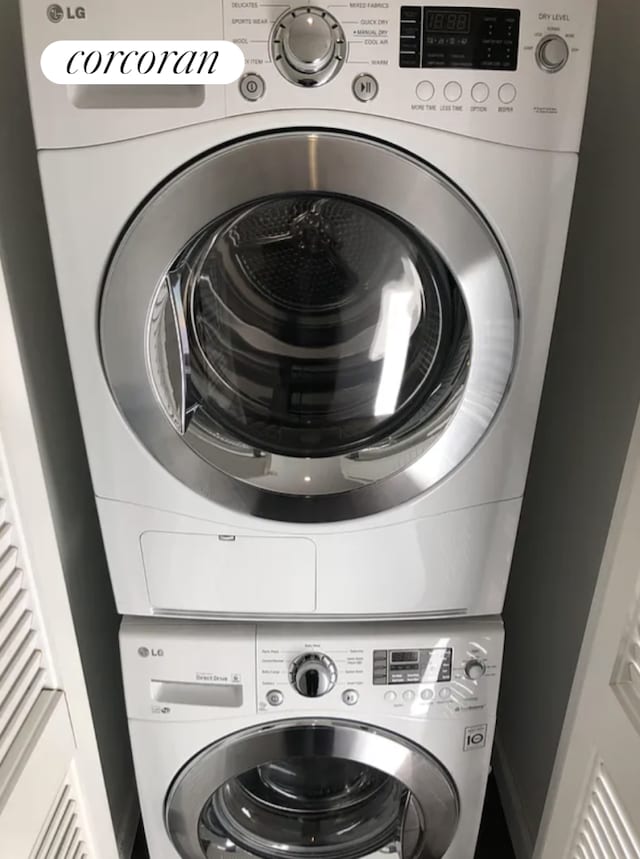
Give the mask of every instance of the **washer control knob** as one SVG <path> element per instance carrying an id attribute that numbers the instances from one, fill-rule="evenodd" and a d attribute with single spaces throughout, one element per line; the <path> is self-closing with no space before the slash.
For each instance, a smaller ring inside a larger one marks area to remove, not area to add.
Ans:
<path id="1" fill-rule="evenodd" d="M 323 653 L 306 653 L 296 658 L 290 666 L 290 680 L 295 689 L 303 696 L 313 698 L 320 697 L 328 693 L 334 688 L 337 678 L 337 670 L 333 661 Z"/>
<path id="2" fill-rule="evenodd" d="M 569 58 L 570 53 L 568 43 L 559 35 L 555 34 L 551 34 L 544 37 L 539 43 L 536 50 L 536 60 L 541 69 L 547 72 L 554 73 L 562 69 L 566 64 Z"/>
<path id="3" fill-rule="evenodd" d="M 472 659 L 466 662 L 464 670 L 468 679 L 475 680 L 479 679 L 486 673 L 486 667 L 484 663 L 476 659 Z"/>

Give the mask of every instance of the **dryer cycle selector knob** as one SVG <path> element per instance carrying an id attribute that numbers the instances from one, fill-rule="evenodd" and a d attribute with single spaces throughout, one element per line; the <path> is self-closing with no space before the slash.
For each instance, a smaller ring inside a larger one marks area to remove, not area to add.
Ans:
<path id="1" fill-rule="evenodd" d="M 339 71 L 346 57 L 346 44 L 343 30 L 333 15 L 318 7 L 309 6 L 288 10 L 275 23 L 271 37 L 271 49 L 272 57 L 279 71 L 293 83 L 303 86 L 312 86 L 326 83 Z"/>
<path id="2" fill-rule="evenodd" d="M 541 69 L 548 72 L 552 73 L 560 71 L 566 64 L 569 58 L 569 47 L 566 41 L 560 36 L 556 34 L 551 34 L 542 38 L 537 47 L 536 52 L 536 59 Z"/>
<path id="3" fill-rule="evenodd" d="M 291 65 L 303 72 L 316 72 L 325 67 L 332 58 L 335 45 L 334 34 L 330 23 L 317 11 L 310 9 L 294 16 L 287 27 L 283 29 L 282 40 L 283 50 Z"/>
<path id="4" fill-rule="evenodd" d="M 328 693 L 334 688 L 337 678 L 337 670 L 333 661 L 327 656 L 321 653 L 306 653 L 296 658 L 290 666 L 290 677 L 291 683 L 298 692 L 305 697 L 320 697 Z"/>

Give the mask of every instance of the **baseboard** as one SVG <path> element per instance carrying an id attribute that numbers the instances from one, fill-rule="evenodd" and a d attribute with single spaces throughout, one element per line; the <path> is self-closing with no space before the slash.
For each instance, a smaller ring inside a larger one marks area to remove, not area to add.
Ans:
<path id="1" fill-rule="evenodd" d="M 529 830 L 514 779 L 498 735 L 495 736 L 493 755 L 493 771 L 512 844 L 517 859 L 531 859 L 534 848 L 534 840 Z"/>
<path id="2" fill-rule="evenodd" d="M 126 809 L 123 815 L 116 832 L 116 836 L 119 855 L 122 859 L 131 859 L 132 854 L 140 819 L 140 811 L 137 792 L 134 785 L 126 803 Z"/>

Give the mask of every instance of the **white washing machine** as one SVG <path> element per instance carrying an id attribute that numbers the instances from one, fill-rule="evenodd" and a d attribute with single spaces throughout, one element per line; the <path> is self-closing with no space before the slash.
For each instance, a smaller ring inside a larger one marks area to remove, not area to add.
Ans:
<path id="1" fill-rule="evenodd" d="M 397 853 L 403 859 L 472 859 L 481 816 L 493 738 L 503 640 L 500 620 L 387 624 L 239 625 L 138 618 L 124 620 L 120 639 L 128 717 L 143 818 L 151 859 L 212 859 L 219 856 L 308 859 L 356 859 Z"/>
<path id="2" fill-rule="evenodd" d="M 47 16 L 45 5 L 23 2 L 22 14 L 32 108 L 57 278 L 76 389 L 118 609 L 124 614 L 342 618 L 498 614 L 502 607 L 546 362 L 573 191 L 594 28 L 595 0 L 535 0 L 441 7 L 401 6 L 397 0 L 295 8 L 256 0 L 190 0 L 188 9 L 170 0 L 85 0 L 85 16 Z M 54 39 L 203 37 L 233 39 L 246 52 L 246 74 L 230 86 L 57 86 L 44 79 L 38 63 L 43 48 Z"/>

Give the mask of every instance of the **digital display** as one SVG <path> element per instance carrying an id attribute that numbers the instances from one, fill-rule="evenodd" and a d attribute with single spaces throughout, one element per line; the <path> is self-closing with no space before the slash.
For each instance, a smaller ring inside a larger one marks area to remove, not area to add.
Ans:
<path id="1" fill-rule="evenodd" d="M 402 6 L 400 10 L 400 27 L 399 64 L 401 68 L 437 68 L 493 70 L 503 72 L 517 70 L 519 47 L 520 10 L 514 9 L 484 7 L 438 6 Z"/>
<path id="2" fill-rule="evenodd" d="M 451 680 L 453 657 L 453 648 L 426 648 L 425 649 L 388 651 L 384 650 L 377 650 L 373 652 L 373 685 L 384 685 L 447 682 Z"/>
<path id="3" fill-rule="evenodd" d="M 433 8 L 426 8 L 426 30 L 430 32 L 446 34 L 466 34 L 470 32 L 471 20 L 470 12 L 466 11 L 456 11 L 451 9 Z"/>
<path id="4" fill-rule="evenodd" d="M 419 655 L 418 651 L 393 651 L 391 654 L 391 663 L 417 663 L 419 660 Z"/>

